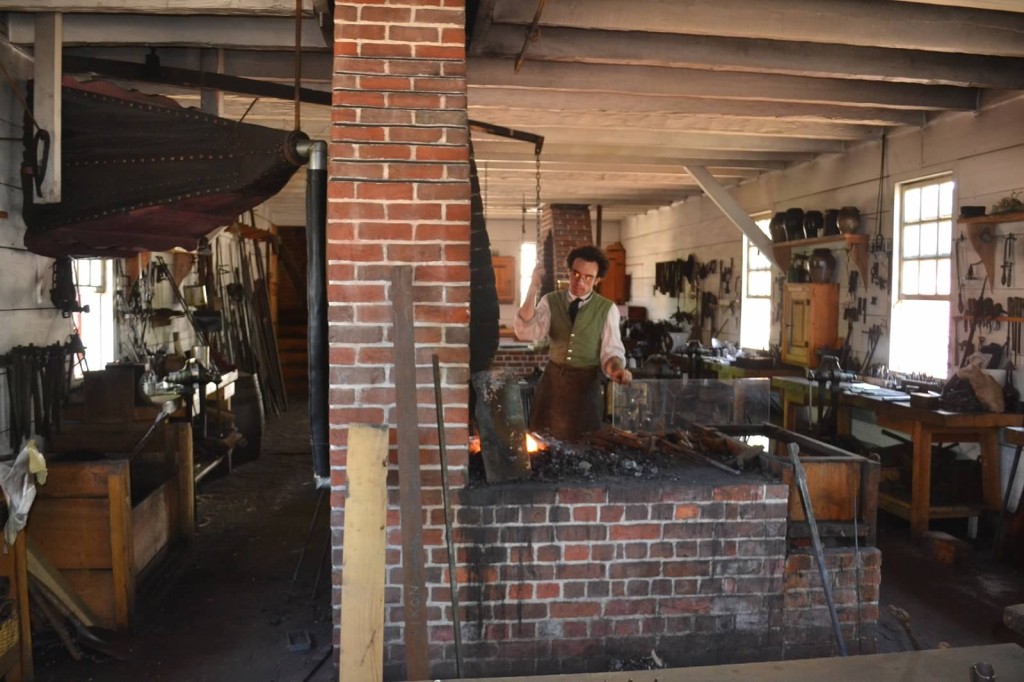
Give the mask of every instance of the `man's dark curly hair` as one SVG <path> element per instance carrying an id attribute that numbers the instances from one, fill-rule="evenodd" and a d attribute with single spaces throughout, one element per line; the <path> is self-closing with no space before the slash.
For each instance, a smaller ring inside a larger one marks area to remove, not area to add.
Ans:
<path id="1" fill-rule="evenodd" d="M 598 264 L 598 277 L 604 277 L 609 269 L 610 264 L 608 259 L 602 250 L 598 247 L 594 245 L 584 245 L 573 249 L 568 254 L 566 258 L 566 263 L 567 267 L 571 268 L 573 263 L 576 259 L 580 259 Z"/>

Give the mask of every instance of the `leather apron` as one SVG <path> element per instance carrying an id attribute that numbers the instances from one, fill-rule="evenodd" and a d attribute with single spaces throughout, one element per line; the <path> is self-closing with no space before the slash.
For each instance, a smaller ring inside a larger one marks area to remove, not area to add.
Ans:
<path id="1" fill-rule="evenodd" d="M 540 434 L 547 433 L 560 440 L 569 441 L 578 440 L 582 434 L 597 430 L 602 426 L 603 408 L 603 393 L 601 383 L 601 371 L 599 367 L 574 367 L 549 361 L 538 384 L 531 408 L 530 429 Z"/>

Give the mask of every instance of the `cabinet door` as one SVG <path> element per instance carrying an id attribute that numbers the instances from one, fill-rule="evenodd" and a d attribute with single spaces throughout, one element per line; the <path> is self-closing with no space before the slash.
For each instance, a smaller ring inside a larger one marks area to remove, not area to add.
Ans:
<path id="1" fill-rule="evenodd" d="M 811 293 L 807 287 L 787 285 L 784 291 L 783 326 L 783 343 L 782 354 L 784 362 L 806 366 L 810 358 L 810 347 Z"/>
<path id="2" fill-rule="evenodd" d="M 508 256 L 492 256 L 492 263 L 494 272 L 497 295 L 499 303 L 507 304 L 515 302 L 515 258 Z"/>
<path id="3" fill-rule="evenodd" d="M 786 284 L 783 296 L 783 332 L 782 355 L 785 362 L 812 368 L 817 367 L 819 360 L 816 350 L 822 347 L 836 348 L 838 336 L 838 284 Z"/>

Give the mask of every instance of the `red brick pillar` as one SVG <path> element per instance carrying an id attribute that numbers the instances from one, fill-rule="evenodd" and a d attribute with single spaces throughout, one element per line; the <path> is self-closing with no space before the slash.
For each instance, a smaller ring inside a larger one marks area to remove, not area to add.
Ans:
<path id="1" fill-rule="evenodd" d="M 468 363 L 470 194 L 465 79 L 464 0 L 407 0 L 398 6 L 386 0 L 339 1 L 335 10 L 335 50 L 328 200 L 328 268 L 331 353 L 331 433 L 333 565 L 335 605 L 339 603 L 344 525 L 346 447 L 349 424 L 361 422 L 396 426 L 390 281 L 393 266 L 411 264 L 414 269 L 415 331 L 424 517 L 424 541 L 428 576 L 437 579 L 446 565 L 437 434 L 431 356 L 439 355 L 443 376 L 444 415 L 452 486 L 464 484 L 468 439 Z M 388 576 L 385 645 L 385 671 L 403 671 L 399 519 L 397 487 L 389 491 Z M 447 600 L 434 604 L 432 597 L 427 609 L 432 633 L 445 626 Z M 446 659 L 448 651 L 433 651 L 431 659 Z"/>
<path id="2" fill-rule="evenodd" d="M 543 221 L 541 239 L 543 244 L 549 230 L 553 237 L 553 262 L 556 278 L 565 280 L 566 274 L 566 264 L 565 260 L 569 252 L 576 247 L 593 243 L 593 239 L 589 207 L 587 205 L 553 204 L 546 212 L 551 216 Z"/>

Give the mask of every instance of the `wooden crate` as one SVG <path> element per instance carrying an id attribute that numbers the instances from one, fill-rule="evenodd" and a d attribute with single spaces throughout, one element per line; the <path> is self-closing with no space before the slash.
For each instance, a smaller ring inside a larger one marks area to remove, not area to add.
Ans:
<path id="1" fill-rule="evenodd" d="M 855 530 L 868 546 L 875 544 L 880 470 L 879 463 L 807 436 L 770 424 L 722 426 L 716 428 L 729 435 L 760 435 L 768 437 L 774 445 L 773 451 L 762 453 L 759 458 L 762 471 L 779 478 L 789 486 L 788 515 L 791 537 L 807 537 L 809 533 L 792 463 L 789 458 L 787 447 L 794 442 L 800 449 L 800 457 L 806 477 L 811 504 L 821 535 L 852 538 Z"/>
<path id="2" fill-rule="evenodd" d="M 191 430 L 187 423 L 171 423 L 160 426 L 150 446 L 129 461 L 124 455 L 71 461 L 50 452 L 47 485 L 39 487 L 26 530 L 35 547 L 65 576 L 105 628 L 119 628 L 131 625 L 137 579 L 164 550 L 178 540 L 190 541 L 194 533 L 194 493 Z M 105 425 L 84 426 L 63 434 L 55 443 L 72 451 L 96 449 L 118 451 L 104 446 L 136 442 L 148 425 L 136 423 L 117 432 L 105 430 Z"/>

